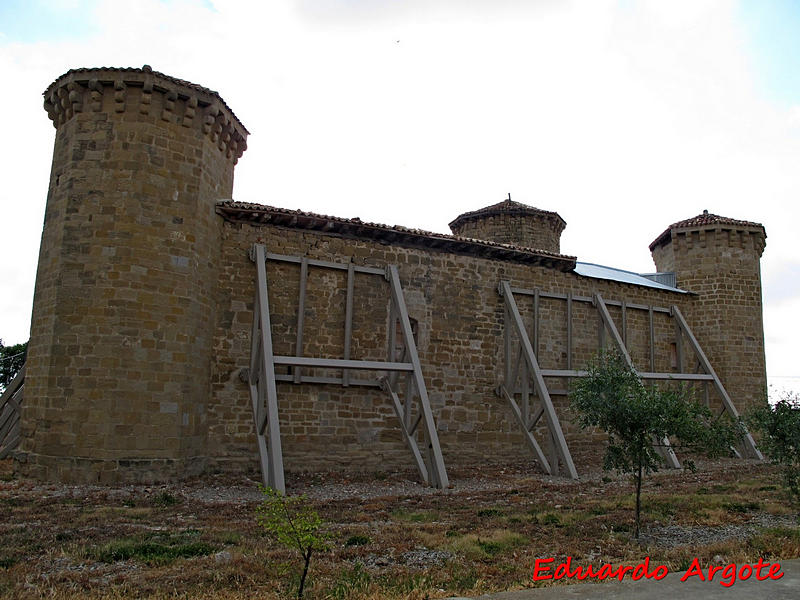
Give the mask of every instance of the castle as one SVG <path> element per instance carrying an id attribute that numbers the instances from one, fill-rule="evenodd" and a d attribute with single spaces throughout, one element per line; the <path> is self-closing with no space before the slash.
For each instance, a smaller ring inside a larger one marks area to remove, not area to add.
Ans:
<path id="1" fill-rule="evenodd" d="M 281 488 L 284 469 L 383 469 L 415 465 L 431 485 L 447 486 L 447 465 L 530 457 L 549 472 L 575 476 L 580 470 L 569 450 L 587 442 L 566 416 L 566 389 L 600 346 L 618 347 L 645 379 L 689 381 L 715 410 L 735 412 L 763 399 L 766 386 L 759 261 L 767 238 L 762 225 L 705 213 L 667 227 L 650 246 L 658 273 L 646 276 L 585 263 L 561 253 L 560 236 L 566 224 L 558 214 L 508 200 L 456 217 L 451 236 L 231 200 L 234 166 L 245 150 L 248 131 L 215 91 L 141 67 L 72 69 L 46 88 L 44 106 L 57 131 L 36 282 L 17 465 L 24 474 L 46 480 L 105 483 L 178 479 L 213 469 L 252 469 L 260 462 L 267 481 Z M 758 455 L 746 439 L 741 452 Z"/>

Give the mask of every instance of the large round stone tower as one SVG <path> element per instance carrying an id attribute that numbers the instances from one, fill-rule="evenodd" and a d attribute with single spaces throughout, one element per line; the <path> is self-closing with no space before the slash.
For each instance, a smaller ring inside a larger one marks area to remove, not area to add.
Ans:
<path id="1" fill-rule="evenodd" d="M 144 68 L 96 68 L 71 70 L 52 83 L 44 93 L 44 106 L 57 131 L 38 267 L 27 372 L 20 464 L 23 472 L 41 479 L 96 482 L 138 481 L 195 474 L 205 465 L 206 405 L 209 395 L 217 261 L 220 251 L 220 220 L 215 214 L 215 201 L 231 197 L 234 166 L 246 147 L 247 130 L 215 91 Z"/>
<path id="2" fill-rule="evenodd" d="M 519 246 L 556 253 L 560 253 L 560 236 L 567 224 L 556 212 L 546 211 L 514 201 L 509 198 L 501 202 L 478 210 L 461 214 L 449 224 L 454 235 Z"/>
<path id="3" fill-rule="evenodd" d="M 742 413 L 752 404 L 764 401 L 767 389 L 764 344 L 760 259 L 766 246 L 766 233 L 762 224 L 723 217 L 705 211 L 695 217 L 674 223 L 653 241 L 650 248 L 658 272 L 675 272 L 678 287 L 697 294 L 697 300 L 686 318 L 707 355 L 726 387 L 737 390 L 742 396 L 732 399 Z"/>

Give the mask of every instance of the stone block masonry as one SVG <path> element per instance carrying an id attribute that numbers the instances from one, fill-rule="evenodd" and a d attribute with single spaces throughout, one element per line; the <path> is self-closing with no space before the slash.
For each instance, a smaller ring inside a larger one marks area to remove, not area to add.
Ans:
<path id="1" fill-rule="evenodd" d="M 145 69 L 78 69 L 63 75 L 45 91 L 45 107 L 57 130 L 35 293 L 23 425 L 22 467 L 27 474 L 47 480 L 84 481 L 152 480 L 201 473 L 206 462 L 206 411 L 210 382 L 212 336 L 216 311 L 216 265 L 220 251 L 219 220 L 213 209 L 216 201 L 231 194 L 234 164 L 245 147 L 246 131 L 215 92 Z"/>
<path id="2" fill-rule="evenodd" d="M 736 391 L 741 410 L 766 399 L 767 387 L 764 345 L 760 259 L 766 244 L 766 234 L 762 225 L 709 214 L 707 211 L 697 217 L 673 224 L 651 244 L 652 255 L 658 270 L 675 272 L 678 286 L 696 293 L 696 300 L 686 318 L 703 346 L 710 361 L 728 387 Z"/>
<path id="3" fill-rule="evenodd" d="M 255 242 L 275 253 L 382 268 L 398 265 L 446 465 L 532 458 L 506 402 L 494 394 L 503 376 L 504 306 L 496 288 L 502 279 L 517 287 L 652 306 L 680 306 L 739 408 L 759 400 L 764 377 L 759 261 L 765 235 L 760 225 L 744 222 L 673 226 L 653 243 L 653 256 L 659 270 L 676 270 L 681 291 L 578 275 L 575 257 L 560 255 L 560 235 L 566 223 L 558 215 L 509 200 L 459 216 L 452 224 L 452 236 L 230 201 L 234 166 L 246 147 L 247 131 L 216 92 L 145 68 L 137 69 L 76 69 L 60 77 L 45 91 L 45 107 L 57 130 L 36 284 L 18 466 L 23 473 L 44 480 L 109 483 L 181 479 L 210 469 L 256 470 L 258 463 L 251 404 L 241 371 L 248 366 L 256 269 L 247 254 Z M 284 458 L 287 470 L 412 468 L 388 395 L 376 387 L 280 383 L 278 390 Z M 276 354 L 343 358 L 346 273 L 309 268 L 303 348 L 296 348 L 299 267 L 269 262 L 268 273 L 273 342 Z M 580 369 L 598 348 L 599 316 L 592 304 L 573 302 L 572 351 L 568 360 L 565 301 L 542 297 L 535 346 L 543 369 Z M 692 356 L 685 341 L 677 349 L 674 326 L 666 313 L 654 312 L 652 327 L 647 311 L 626 311 L 617 305 L 608 308 L 639 370 L 679 371 L 676 357 Z M 389 337 L 389 285 L 377 276 L 355 276 L 351 359 L 386 360 Z M 571 448 L 596 442 L 574 430 L 563 393 L 553 398 Z M 533 337 L 533 298 L 518 297 L 520 311 Z M 550 389 L 565 390 L 566 381 L 549 378 Z"/>
<path id="4" fill-rule="evenodd" d="M 515 286 L 585 297 L 600 292 L 605 299 L 660 307 L 679 306 L 684 313 L 692 313 L 696 298 L 692 295 L 585 277 L 549 266 L 478 256 L 474 246 L 452 251 L 427 247 L 431 240 L 395 240 L 392 244 L 335 232 L 332 222 L 325 226 L 325 217 L 230 202 L 219 211 L 224 214 L 221 303 L 233 307 L 216 331 L 215 352 L 218 358 L 209 413 L 209 443 L 220 469 L 230 462 L 253 461 L 244 449 L 252 446 L 252 414 L 244 386 L 237 374 L 248 365 L 254 273 L 247 251 L 255 243 L 265 244 L 271 252 L 369 266 L 398 265 L 411 318 L 418 322 L 418 348 L 436 418 L 445 462 L 470 464 L 530 457 L 507 403 L 494 394 L 504 369 L 502 352 L 503 310 L 496 283 L 506 278 Z M 388 396 L 379 390 L 278 383 L 284 457 L 288 469 L 341 468 L 379 469 L 412 464 L 399 433 Z M 344 275 L 310 269 L 303 356 L 340 358 L 343 350 Z M 388 341 L 388 306 L 385 286 L 366 277 L 357 283 L 353 359 L 384 360 Z M 267 263 L 275 354 L 295 353 L 299 266 Z M 648 312 L 628 310 L 626 335 L 630 354 L 640 370 L 674 372 L 671 347 L 675 340 L 675 326 L 665 312 L 654 314 L 655 350 L 651 365 Z M 542 368 L 567 369 L 566 302 L 555 299 L 541 299 L 538 356 Z M 575 303 L 573 321 L 573 369 L 584 365 L 597 350 L 599 318 L 596 308 L 587 303 Z M 555 398 L 571 448 L 597 442 L 578 432 L 570 421 L 565 396 Z M 533 324 L 533 299 L 518 299 L 524 322 Z M 621 330 L 621 308 L 612 306 L 610 312 Z M 565 382 L 548 378 L 551 388 L 565 390 Z M 571 257 L 560 257 L 562 263 L 571 263 Z M 273 225 L 258 224 L 264 220 L 274 221 Z"/>

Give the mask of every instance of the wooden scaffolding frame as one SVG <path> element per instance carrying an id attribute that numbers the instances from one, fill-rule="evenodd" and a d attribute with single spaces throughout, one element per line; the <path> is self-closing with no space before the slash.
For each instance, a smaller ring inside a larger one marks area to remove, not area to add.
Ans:
<path id="1" fill-rule="evenodd" d="M 712 384 L 722 400 L 722 409 L 718 417 L 725 413 L 737 420 L 740 415 L 678 307 L 674 305 L 668 308 L 605 299 L 598 293 L 588 296 L 547 292 L 542 290 L 513 287 L 508 281 L 500 281 L 498 291 L 504 301 L 505 324 L 504 331 L 504 378 L 497 391 L 498 395 L 507 400 L 528 444 L 546 472 L 555 475 L 559 474 L 559 464 L 563 465 L 568 475 L 574 479 L 578 477 L 551 398 L 551 394 L 566 395 L 567 389 L 549 390 L 544 378 L 562 378 L 568 381 L 572 378 L 588 376 L 588 372 L 574 369 L 572 364 L 573 332 L 573 302 L 589 303 L 596 307 L 599 316 L 598 335 L 598 348 L 605 348 L 607 332 L 625 361 L 643 380 L 667 380 L 705 382 L 705 396 L 708 404 L 708 384 Z M 567 369 L 543 369 L 537 361 L 540 317 L 539 304 L 541 297 L 566 301 Z M 665 313 L 674 320 L 678 372 L 655 372 L 655 338 L 654 313 Z M 647 311 L 648 317 L 649 371 L 636 370 L 627 348 L 627 314 L 629 310 Z M 515 294 L 533 297 L 532 336 L 529 336 L 515 299 Z M 750 433 L 745 431 L 739 450 L 731 448 L 738 455 L 764 460 Z M 680 464 L 667 440 L 656 440 L 655 445 L 669 467 L 678 468 Z M 684 335 L 696 358 L 698 373 L 684 372 L 683 341 Z M 547 429 L 547 443 L 549 458 L 532 433 L 544 415 Z M 608 305 L 621 308 L 622 334 L 618 330 L 608 310 Z M 538 398 L 538 404 L 534 405 L 531 396 Z"/>
<path id="2" fill-rule="evenodd" d="M 280 432 L 277 382 L 325 384 L 378 387 L 388 393 L 404 439 L 410 450 L 422 480 L 433 487 L 446 488 L 449 484 L 435 424 L 397 268 L 392 264 L 383 269 L 269 253 L 263 244 L 255 244 L 250 251 L 250 258 L 256 265 L 256 286 L 252 329 L 250 367 L 248 378 L 262 474 L 264 485 L 285 493 L 285 485 Z M 304 314 L 308 273 L 310 267 L 347 271 L 343 359 L 303 357 Z M 390 300 L 387 361 L 353 360 L 350 356 L 353 315 L 355 273 L 380 276 L 388 282 Z M 300 277 L 295 354 L 291 356 L 276 356 L 273 351 L 267 277 L 267 261 L 299 264 Z M 341 377 L 314 376 L 312 368 L 342 369 Z M 350 371 L 373 371 L 382 374 L 374 379 L 352 378 Z M 288 365 L 293 369 L 290 374 L 276 374 L 275 366 Z M 402 342 L 402 356 L 397 362 L 395 344 Z M 420 430 L 423 440 L 421 449 L 418 438 Z M 401 333 L 398 341 L 396 333 L 398 327 Z M 396 390 L 404 388 L 403 397 Z"/>
<path id="3" fill-rule="evenodd" d="M 0 396 L 0 459 L 7 458 L 20 443 L 20 421 L 21 406 L 23 402 L 26 364 L 19 371 Z"/>

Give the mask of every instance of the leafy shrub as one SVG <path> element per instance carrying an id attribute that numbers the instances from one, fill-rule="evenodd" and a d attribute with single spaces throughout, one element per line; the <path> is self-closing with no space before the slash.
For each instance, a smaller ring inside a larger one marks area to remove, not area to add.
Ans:
<path id="1" fill-rule="evenodd" d="M 641 485 L 644 476 L 659 469 L 663 460 L 655 446 L 672 437 L 681 446 L 713 456 L 726 452 L 741 433 L 741 424 L 723 420 L 714 420 L 708 408 L 695 401 L 685 386 L 674 389 L 645 385 L 635 370 L 616 352 L 602 352 L 588 364 L 588 376 L 576 382 L 570 394 L 571 407 L 577 415 L 577 421 L 582 428 L 596 427 L 609 434 L 609 442 L 604 457 L 603 469 L 632 475 L 636 486 L 635 537 L 639 538 Z M 684 461 L 688 468 L 693 468 L 691 461 Z"/>
<path id="2" fill-rule="evenodd" d="M 267 533 L 275 538 L 281 545 L 299 552 L 303 560 L 303 568 L 299 583 L 297 597 L 302 598 L 306 579 L 313 553 L 328 550 L 327 537 L 321 532 L 322 520 L 310 504 L 306 496 L 298 496 L 286 497 L 274 489 L 261 486 L 264 499 L 257 509 L 257 522 Z"/>
<path id="3" fill-rule="evenodd" d="M 178 499 L 172 494 L 166 491 L 162 491 L 153 498 L 152 502 L 154 506 L 163 507 L 167 507 L 172 506 L 178 503 Z"/>
<path id="4" fill-rule="evenodd" d="M 345 542 L 345 547 L 358 546 L 365 545 L 370 543 L 370 538 L 366 536 L 362 535 L 353 535 L 348 538 Z"/>
<path id="5" fill-rule="evenodd" d="M 783 485 L 794 502 L 800 504 L 800 397 L 796 394 L 788 394 L 774 405 L 764 404 L 751 412 L 748 419 L 753 429 L 761 434 L 760 446 L 774 464 L 778 465 L 781 470 L 783 478 Z"/>

